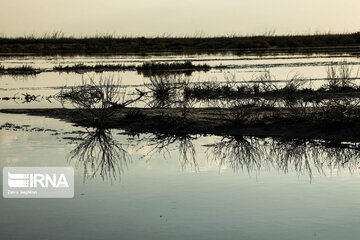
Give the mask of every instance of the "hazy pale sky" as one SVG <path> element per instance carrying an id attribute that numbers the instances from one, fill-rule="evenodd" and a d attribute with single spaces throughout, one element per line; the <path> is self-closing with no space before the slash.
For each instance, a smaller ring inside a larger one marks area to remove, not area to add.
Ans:
<path id="1" fill-rule="evenodd" d="M 8 36 L 21 36 L 34 33 L 39 35 L 60 30 L 68 35 L 93 35 L 97 33 L 113 33 L 117 35 L 148 36 L 153 36 L 165 34 L 170 34 L 174 36 L 193 35 L 217 35 L 238 34 L 242 35 L 253 34 L 261 34 L 268 31 L 274 31 L 278 34 L 287 34 L 323 32 L 351 32 L 360 31 L 360 17 L 359 13 L 360 5 L 360 0 L 219 0 L 87 0 L 0 0 L 0 34 Z"/>

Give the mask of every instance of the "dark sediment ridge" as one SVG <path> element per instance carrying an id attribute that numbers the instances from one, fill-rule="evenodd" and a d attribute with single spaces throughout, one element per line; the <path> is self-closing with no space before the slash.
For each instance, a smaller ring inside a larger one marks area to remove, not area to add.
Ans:
<path id="1" fill-rule="evenodd" d="M 250 113 L 246 119 L 234 119 L 234 110 L 214 108 L 194 109 L 188 110 L 187 117 L 183 117 L 181 108 L 161 109 L 127 108 L 116 110 L 106 117 L 94 117 L 102 115 L 101 110 L 66 109 L 59 108 L 57 109 L 1 109 L 0 113 L 23 114 L 55 118 L 86 127 L 109 128 L 123 129 L 131 133 L 153 133 L 176 134 L 211 134 L 225 136 L 243 136 L 270 137 L 312 139 L 323 139 L 339 141 L 356 141 L 360 139 L 360 124 L 359 120 L 360 112 L 359 108 L 355 109 L 352 113 L 347 116 L 338 117 L 335 113 L 320 113 L 318 109 L 308 109 L 309 113 L 304 115 L 304 117 L 294 116 L 286 109 L 272 109 L 252 108 Z"/>

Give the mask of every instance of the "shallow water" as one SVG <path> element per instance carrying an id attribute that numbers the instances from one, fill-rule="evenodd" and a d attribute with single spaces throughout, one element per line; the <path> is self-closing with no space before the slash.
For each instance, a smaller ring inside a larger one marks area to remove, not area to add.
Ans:
<path id="1" fill-rule="evenodd" d="M 18 115 L 0 114 L 0 143 L 1 167 L 10 166 L 73 166 L 75 170 L 75 197 L 71 199 L 0 199 L 0 223 L 1 237 L 5 239 L 112 239 L 116 238 L 133 239 L 272 239 L 357 239 L 360 232 L 358 227 L 360 208 L 358 203 L 359 157 L 357 151 L 349 150 L 340 151 L 333 147 L 320 147 L 319 143 L 282 142 L 272 139 L 241 138 L 236 139 L 213 136 L 166 136 L 147 134 L 132 137 L 119 130 L 105 130 L 108 138 L 115 142 L 128 154 L 126 159 L 119 157 L 111 159 L 119 169 L 100 172 L 89 168 L 86 175 L 84 171 L 86 165 L 74 151 L 84 141 L 94 141 L 88 137 L 95 129 L 83 129 L 58 120 Z M 107 164 L 95 158 L 97 164 Z M 14 124 L 4 126 L 6 122 Z"/>
<path id="2" fill-rule="evenodd" d="M 135 71 L 107 72 L 101 73 L 89 72 L 84 74 L 70 73 L 62 73 L 50 71 L 53 67 L 60 65 L 64 66 L 82 63 L 87 65 L 104 64 L 141 64 L 145 62 L 178 62 L 191 61 L 195 64 L 207 64 L 211 66 L 217 66 L 221 65 L 230 67 L 227 69 L 213 69 L 207 72 L 194 71 L 190 76 L 185 76 L 190 79 L 192 84 L 204 82 L 217 82 L 224 83 L 231 81 L 237 84 L 248 84 L 256 79 L 265 69 L 269 69 L 273 79 L 280 86 L 287 82 L 296 74 L 300 75 L 307 80 L 303 87 L 319 88 L 325 84 L 326 72 L 328 66 L 336 64 L 345 61 L 352 67 L 352 77 L 356 78 L 360 63 L 360 59 L 356 57 L 348 55 L 336 55 L 314 54 L 312 55 L 275 55 L 253 56 L 215 55 L 163 56 L 134 56 L 102 57 L 98 56 L 92 57 L 22 57 L 0 58 L 1 64 L 6 67 L 10 67 L 26 65 L 41 69 L 45 71 L 35 76 L 20 76 L 0 75 L 0 108 L 39 108 L 62 107 L 62 103 L 57 100 L 56 96 L 62 88 L 67 88 L 81 85 L 83 81 L 86 81 L 93 77 L 96 83 L 101 77 L 112 76 L 116 79 L 120 80 L 121 84 L 130 98 L 132 94 L 136 94 L 135 88 L 146 90 L 145 84 L 149 84 L 149 78 L 139 74 Z M 36 101 L 28 102 L 24 100 L 24 94 L 29 94 L 37 96 Z M 145 107 L 142 103 L 132 104 L 137 107 Z M 15 97 L 16 99 L 5 100 L 1 99 L 6 97 L 10 98 Z M 358 82 L 359 78 L 354 81 Z"/>
<path id="3" fill-rule="evenodd" d="M 0 166 L 72 166 L 75 170 L 75 197 L 71 199 L 0 199 L 0 239 L 7 239 L 236 239 L 358 239 L 359 234 L 360 214 L 358 183 L 360 179 L 360 158 L 359 143 L 331 142 L 319 140 L 289 140 L 266 138 L 181 135 L 181 136 L 155 134 L 132 135 L 121 130 L 103 129 L 87 129 L 54 119 L 22 115 L 0 114 Z M 93 64 L 140 64 L 146 61 L 177 61 L 192 60 L 194 64 L 233 65 L 232 69 L 195 72 L 190 76 L 194 82 L 213 81 L 225 82 L 227 77 L 234 75 L 237 82 L 248 82 L 266 66 L 278 80 L 287 80 L 292 73 L 296 72 L 313 79 L 312 86 L 317 87 L 324 83 L 328 64 L 345 60 L 357 68 L 360 60 L 350 56 L 302 55 L 250 56 L 197 56 L 104 57 L 46 58 L 29 57 L 2 58 L 0 63 L 8 67 L 28 64 L 38 68 L 49 69 L 60 64 L 71 65 L 76 63 Z M 101 74 L 89 73 L 84 74 L 45 72 L 33 77 L 0 76 L 0 98 L 17 96 L 15 100 L 0 100 L 0 108 L 33 108 L 62 107 L 62 103 L 50 97 L 56 95 L 62 87 L 78 86 L 84 78 L 95 75 L 98 80 Z M 103 72 L 121 78 L 123 86 L 128 95 L 148 82 L 148 78 L 133 72 Z M 97 154 L 102 152 L 100 143 L 108 149 L 104 156 L 90 154 L 86 146 L 95 146 Z M 36 101 L 24 102 L 25 93 L 39 95 Z"/>

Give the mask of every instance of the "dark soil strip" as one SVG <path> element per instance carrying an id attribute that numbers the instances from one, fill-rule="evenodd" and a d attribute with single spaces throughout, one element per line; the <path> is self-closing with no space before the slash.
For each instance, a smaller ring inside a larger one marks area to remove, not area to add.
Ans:
<path id="1" fill-rule="evenodd" d="M 290 138 L 323 139 L 341 141 L 356 141 L 360 140 L 360 124 L 359 119 L 360 113 L 360 109 L 355 109 L 352 114 L 345 117 L 337 117 L 336 112 L 330 112 L 325 114 L 319 109 L 310 109 L 313 113 L 308 114 L 307 117 L 294 117 L 287 109 L 271 109 L 251 108 L 251 115 L 246 122 L 236 121 L 233 117 L 233 110 L 213 108 L 201 109 L 191 109 L 189 112 L 189 117 L 185 119 L 181 117 L 181 109 L 143 109 L 128 108 L 124 109 L 117 109 L 112 115 L 100 120 L 93 117 L 92 113 L 86 110 L 70 109 L 6 109 L 0 110 L 2 113 L 25 114 L 55 118 L 61 119 L 78 125 L 90 127 L 113 128 L 124 129 L 133 133 L 146 133 L 144 132 L 171 134 L 212 134 L 226 136 L 230 135 L 239 136 L 272 137 Z"/>

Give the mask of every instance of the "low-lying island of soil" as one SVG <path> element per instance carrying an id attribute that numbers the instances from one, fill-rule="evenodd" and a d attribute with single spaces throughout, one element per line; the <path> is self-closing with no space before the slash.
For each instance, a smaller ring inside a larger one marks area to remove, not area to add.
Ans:
<path id="1" fill-rule="evenodd" d="M 0 113 L 23 114 L 55 118 L 86 127 L 123 129 L 131 133 L 153 133 L 176 134 L 211 134 L 225 136 L 244 136 L 269 137 L 319 139 L 325 139 L 339 141 L 355 141 L 360 139 L 360 125 L 359 121 L 360 112 L 360 108 L 353 109 L 351 113 L 347 113 L 343 116 L 334 110 L 330 112 L 320 109 L 310 109 L 301 116 L 296 116 L 288 110 L 280 108 L 272 109 L 267 109 L 254 107 L 246 110 L 246 115 L 243 110 L 212 108 L 201 108 L 187 109 L 184 115 L 184 109 L 178 108 L 160 109 L 138 108 L 126 108 L 113 110 L 112 112 L 103 112 L 103 109 L 67 109 L 63 108 L 45 109 L 1 109 Z"/>

